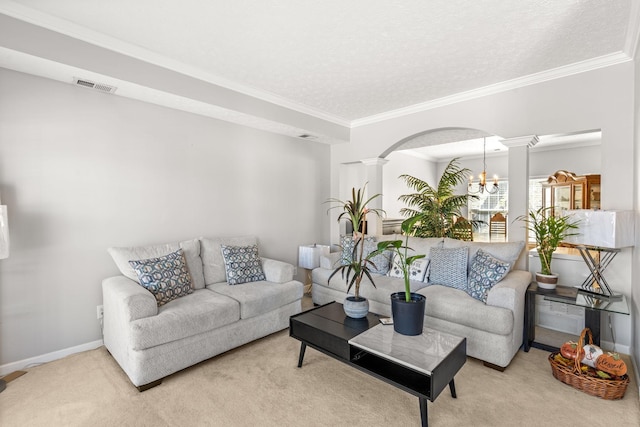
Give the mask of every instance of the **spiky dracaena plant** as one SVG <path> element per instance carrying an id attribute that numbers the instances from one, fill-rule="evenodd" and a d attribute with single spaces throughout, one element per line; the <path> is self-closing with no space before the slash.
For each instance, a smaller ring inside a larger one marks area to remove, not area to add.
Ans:
<path id="1" fill-rule="evenodd" d="M 536 242 L 536 249 L 539 255 L 541 266 L 541 273 L 545 275 L 552 275 L 551 268 L 552 257 L 554 252 L 566 237 L 578 235 L 579 233 L 571 231 L 578 228 L 578 221 L 571 222 L 569 216 L 563 215 L 553 215 L 552 211 L 553 207 L 542 207 L 536 210 L 532 210 L 526 215 L 522 215 L 516 218 L 517 221 L 525 222 L 525 228 L 534 234 Z"/>
<path id="2" fill-rule="evenodd" d="M 338 218 L 338 222 L 346 216 L 349 218 L 353 226 L 354 247 L 351 256 L 351 258 L 335 269 L 327 281 L 329 282 L 334 275 L 341 271 L 342 279 L 346 278 L 347 286 L 347 294 L 355 285 L 354 292 L 355 299 L 359 299 L 360 284 L 364 276 L 367 276 L 374 287 L 375 285 L 369 269 L 375 266 L 371 259 L 373 255 L 364 256 L 364 232 L 359 232 L 365 223 L 367 214 L 374 214 L 381 218 L 384 214 L 383 209 L 369 208 L 366 206 L 373 200 L 382 195 L 376 194 L 365 200 L 365 195 L 366 183 L 362 188 L 357 190 L 353 187 L 351 200 L 342 200 L 334 198 L 329 199 L 327 202 L 336 204 L 330 209 L 343 209 Z"/>
<path id="3" fill-rule="evenodd" d="M 447 165 L 438 183 L 436 189 L 424 181 L 411 175 L 403 174 L 399 178 L 404 180 L 409 188 L 416 192 L 400 196 L 399 200 L 405 203 L 408 207 L 400 209 L 400 213 L 404 216 L 410 218 L 417 218 L 413 234 L 418 237 L 454 237 L 454 231 L 456 226 L 464 226 L 460 223 L 455 225 L 454 218 L 462 216 L 461 211 L 468 203 L 469 198 L 477 198 L 477 196 L 466 194 L 459 195 L 455 194 L 456 187 L 466 182 L 470 170 L 466 168 L 461 168 L 458 162 L 458 158 L 454 158 Z M 477 227 L 479 221 L 469 221 L 472 225 Z"/>

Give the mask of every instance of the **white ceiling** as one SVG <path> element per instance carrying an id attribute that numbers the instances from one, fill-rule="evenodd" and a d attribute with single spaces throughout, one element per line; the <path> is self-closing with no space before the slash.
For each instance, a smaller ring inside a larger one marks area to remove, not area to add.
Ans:
<path id="1" fill-rule="evenodd" d="M 321 120 L 347 128 L 490 91 L 498 91 L 630 60 L 638 39 L 640 7 L 636 0 L 286 0 L 277 1 L 127 0 L 0 0 L 0 14 L 60 33 L 163 68 Z M 71 72 L 119 86 L 116 94 L 178 108 L 283 133 L 314 133 L 327 143 L 346 138 L 319 132 L 317 126 L 305 126 L 305 120 L 287 122 L 245 111 L 175 91 L 165 91 L 117 76 L 106 67 L 77 67 L 73 60 L 48 59 L 0 40 L 0 66 L 65 81 Z M 78 51 L 78 63 L 86 59 L 87 51 Z M 64 52 L 69 59 L 75 52 Z"/>

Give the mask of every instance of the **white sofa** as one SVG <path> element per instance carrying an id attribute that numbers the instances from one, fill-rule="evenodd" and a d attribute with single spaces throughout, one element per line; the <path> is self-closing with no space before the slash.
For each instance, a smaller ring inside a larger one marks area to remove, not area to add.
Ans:
<path id="1" fill-rule="evenodd" d="M 524 242 L 491 243 L 467 242 L 446 238 L 415 238 L 411 237 L 408 245 L 415 254 L 424 254 L 429 257 L 431 247 L 452 248 L 468 247 L 467 272 L 470 267 L 479 248 L 500 260 L 510 263 L 510 272 L 491 289 L 486 296 L 486 303 L 471 297 L 463 290 L 429 282 L 430 270 L 428 266 L 424 280 L 411 280 L 412 291 L 426 296 L 425 326 L 467 338 L 467 355 L 484 361 L 486 365 L 502 370 L 508 365 L 523 343 L 524 309 L 525 292 L 531 281 L 531 272 L 512 269 L 524 247 Z M 323 304 L 333 301 L 342 303 L 347 295 L 345 283 L 338 272 L 328 284 L 328 279 L 342 256 L 340 251 L 321 258 L 321 267 L 313 270 L 312 298 L 315 304 Z M 375 289 L 365 277 L 360 288 L 360 294 L 369 300 L 370 311 L 391 316 L 390 293 L 404 291 L 404 282 L 402 278 L 374 274 Z M 405 240 L 402 236 L 378 236 L 376 240 L 391 240 L 395 238 Z"/>
<path id="2" fill-rule="evenodd" d="M 220 245 L 243 246 L 258 244 L 256 237 L 235 237 L 230 238 L 202 238 L 178 243 L 132 248 L 112 248 L 108 250 L 123 275 L 105 279 L 102 284 L 104 309 L 103 332 L 105 346 L 133 383 L 141 391 L 159 384 L 162 378 L 190 366 L 241 345 L 288 327 L 290 316 L 300 312 L 303 293 L 303 284 L 292 279 L 296 268 L 290 264 L 261 257 L 265 280 L 232 285 L 227 285 L 225 268 Z M 138 277 L 128 261 L 153 258 L 173 252 L 183 248 L 187 267 L 192 279 L 193 292 L 159 306 L 154 295 L 138 283 Z"/>

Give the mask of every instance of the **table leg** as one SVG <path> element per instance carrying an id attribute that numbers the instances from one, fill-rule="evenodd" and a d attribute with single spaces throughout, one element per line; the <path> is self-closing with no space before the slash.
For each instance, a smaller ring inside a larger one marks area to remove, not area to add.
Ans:
<path id="1" fill-rule="evenodd" d="M 299 354 L 298 367 L 300 368 L 302 365 L 305 352 L 306 348 L 306 344 L 303 342 L 301 342 L 300 352 Z"/>
<path id="2" fill-rule="evenodd" d="M 421 417 L 421 426 L 424 427 L 428 427 L 428 422 L 427 403 L 427 399 L 423 397 L 419 397 L 419 401 Z"/>
<path id="3" fill-rule="evenodd" d="M 454 379 L 452 379 L 449 384 L 450 391 L 451 395 L 453 398 L 457 398 L 455 387 Z"/>
<path id="4" fill-rule="evenodd" d="M 599 310 L 595 310 L 587 308 L 585 308 L 585 326 L 591 330 L 593 338 L 593 343 L 598 346 L 600 346 L 600 316 L 601 312 Z"/>
<path id="5" fill-rule="evenodd" d="M 524 332 L 523 349 L 526 353 L 530 350 L 532 342 L 535 340 L 535 298 L 536 298 L 534 293 L 527 290 L 525 294 L 525 305 L 524 328 Z"/>

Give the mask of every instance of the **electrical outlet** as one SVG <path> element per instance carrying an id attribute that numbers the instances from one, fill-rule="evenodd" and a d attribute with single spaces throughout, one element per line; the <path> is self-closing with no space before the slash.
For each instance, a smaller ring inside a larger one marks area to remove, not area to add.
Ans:
<path id="1" fill-rule="evenodd" d="M 96 307 L 97 311 L 97 319 L 100 320 L 103 318 L 104 312 L 103 305 L 99 305 Z"/>

